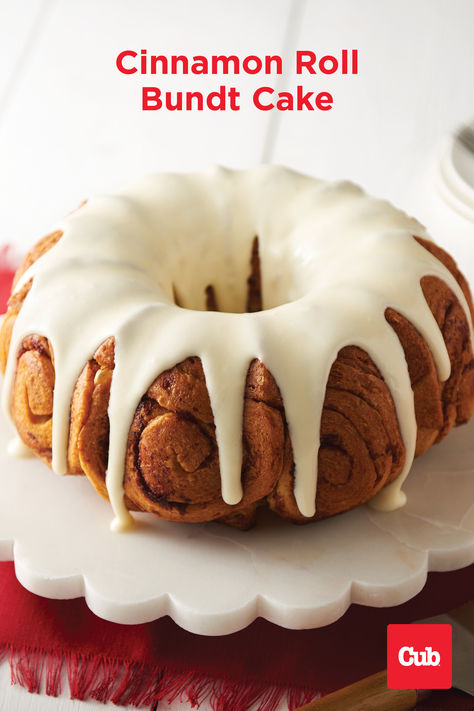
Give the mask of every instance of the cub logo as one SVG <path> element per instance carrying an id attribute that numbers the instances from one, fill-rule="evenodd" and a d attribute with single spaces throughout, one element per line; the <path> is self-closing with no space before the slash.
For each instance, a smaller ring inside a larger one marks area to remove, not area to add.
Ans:
<path id="1" fill-rule="evenodd" d="M 432 647 L 426 647 L 425 650 L 418 652 L 412 647 L 405 646 L 400 648 L 398 659 L 399 663 L 403 666 L 409 666 L 413 665 L 420 666 L 438 666 L 440 663 L 441 657 L 439 652 L 433 651 Z"/>
<path id="2" fill-rule="evenodd" d="M 387 627 L 387 687 L 397 689 L 410 688 L 425 689 L 450 688 L 452 684 L 452 630 L 449 624 L 406 624 L 398 625 L 394 624 Z"/>

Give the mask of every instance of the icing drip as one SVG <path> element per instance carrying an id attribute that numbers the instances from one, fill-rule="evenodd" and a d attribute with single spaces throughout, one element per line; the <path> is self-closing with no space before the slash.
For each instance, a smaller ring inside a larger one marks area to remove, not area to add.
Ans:
<path id="1" fill-rule="evenodd" d="M 281 390 L 295 459 L 295 499 L 303 516 L 315 514 L 320 421 L 329 370 L 339 351 L 348 344 L 362 347 L 374 361 L 392 393 L 406 450 L 406 461 L 402 474 L 374 498 L 375 505 L 387 510 L 404 502 L 400 488 L 410 468 L 415 451 L 416 429 L 413 395 L 403 349 L 384 316 L 387 306 L 401 313 L 418 329 L 432 351 L 441 381 L 449 377 L 450 364 L 443 338 L 422 293 L 420 279 L 431 274 L 445 281 L 471 318 L 462 291 L 449 271 L 411 237 L 425 235 L 423 227 L 384 201 L 371 198 L 352 183 L 329 184 L 276 166 L 264 166 L 245 172 L 217 168 L 193 175 L 153 175 L 114 197 L 96 197 L 57 226 L 64 234 L 58 243 L 26 272 L 17 288 L 33 276 L 33 283 L 14 326 L 3 397 L 8 410 L 18 349 L 24 336 L 34 333 L 48 337 L 54 354 L 56 377 L 53 413 L 53 469 L 65 474 L 70 404 L 75 383 L 85 363 L 109 336 L 115 337 L 115 362 L 109 402 L 110 440 L 106 484 L 115 515 L 114 528 L 121 531 L 132 521 L 123 501 L 123 472 L 128 432 L 136 408 L 142 396 L 157 375 L 192 355 L 201 357 L 215 422 L 223 498 L 229 505 L 238 503 L 242 495 L 241 477 L 243 397 L 248 366 L 258 357 L 273 375 Z M 245 313 L 249 258 L 256 235 L 259 241 L 264 311 Z M 206 302 L 219 305 L 220 311 L 206 311 Z"/>
<path id="2" fill-rule="evenodd" d="M 19 436 L 14 436 L 8 445 L 8 452 L 10 456 L 18 458 L 33 458 L 35 455 L 33 451 L 23 443 Z"/>

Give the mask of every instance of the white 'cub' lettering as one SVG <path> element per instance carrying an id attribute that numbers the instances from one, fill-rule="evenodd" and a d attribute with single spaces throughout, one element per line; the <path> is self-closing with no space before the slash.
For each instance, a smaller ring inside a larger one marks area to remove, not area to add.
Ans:
<path id="1" fill-rule="evenodd" d="M 403 666 L 407 667 L 412 665 L 419 666 L 438 666 L 440 663 L 440 653 L 428 646 L 422 651 L 415 651 L 413 647 L 404 646 L 399 649 L 398 657 L 399 663 Z"/>

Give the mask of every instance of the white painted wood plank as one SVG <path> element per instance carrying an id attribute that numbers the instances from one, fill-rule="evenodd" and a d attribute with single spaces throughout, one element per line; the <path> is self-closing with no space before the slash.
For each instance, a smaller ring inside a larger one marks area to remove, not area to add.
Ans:
<path id="1" fill-rule="evenodd" d="M 331 179 L 350 179 L 360 183 L 372 193 L 389 199 L 408 211 L 421 210 L 426 215 L 426 206 L 420 206 L 419 190 L 443 137 L 474 116 L 474 3 L 470 0 L 389 0 L 382 2 L 375 0 L 320 0 L 306 4 L 300 32 L 292 49 L 312 50 L 321 56 L 347 48 L 359 48 L 359 72 L 357 76 L 324 75 L 287 77 L 287 87 L 303 84 L 307 90 L 333 92 L 334 108 L 326 112 L 306 112 L 282 114 L 272 162 L 288 164 L 300 170 Z"/>
<path id="2" fill-rule="evenodd" d="M 47 11 L 45 0 L 22 0 L 22 2 L 13 2 L 9 0 L 0 0 L 0 111 L 14 89 L 14 84 L 22 65 L 23 59 L 26 59 L 30 46 L 34 43 L 41 28 L 41 15 Z"/>
<path id="3" fill-rule="evenodd" d="M 160 170 L 184 170 L 201 168 L 213 163 L 241 167 L 259 163 L 269 116 L 251 107 L 250 97 L 253 89 L 262 83 L 262 75 L 218 76 L 155 77 L 127 76 L 119 73 L 115 65 L 116 56 L 122 49 L 145 49 L 158 54 L 236 54 L 242 56 L 280 53 L 291 0 L 242 0 L 238 4 L 219 0 L 159 2 L 152 0 L 124 1 L 65 0 L 55 3 L 17 90 L 0 123 L 0 190 L 3 197 L 0 207 L 0 241 L 31 242 L 49 228 L 52 222 L 92 193 L 117 189 L 143 173 Z M 244 98 L 240 112 L 142 112 L 141 107 L 141 86 L 146 84 L 172 89 L 209 91 L 225 84 L 237 86 Z M 263 84 L 273 78 L 263 76 Z"/>

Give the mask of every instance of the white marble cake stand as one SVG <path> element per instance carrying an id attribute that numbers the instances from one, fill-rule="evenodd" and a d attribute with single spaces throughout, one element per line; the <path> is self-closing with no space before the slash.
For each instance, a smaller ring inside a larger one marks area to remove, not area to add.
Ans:
<path id="1" fill-rule="evenodd" d="M 12 428 L 2 415 L 0 423 L 0 560 L 14 559 L 18 578 L 27 589 L 49 598 L 71 598 L 84 595 L 89 606 L 97 615 L 117 623 L 140 623 L 169 615 L 182 627 L 198 634 L 219 635 L 239 630 L 260 616 L 287 628 L 312 628 L 330 623 L 340 617 L 352 602 L 373 606 L 392 606 L 408 600 L 423 588 L 428 570 L 446 571 L 465 566 L 474 561 L 474 423 L 456 430 L 440 445 L 434 447 L 416 463 L 404 487 L 409 499 L 405 509 L 390 513 L 377 513 L 365 507 L 314 525 L 299 527 L 267 517 L 251 532 L 238 532 L 218 524 L 168 524 L 149 515 L 137 514 L 138 525 L 132 533 L 115 534 L 108 530 L 112 512 L 84 477 L 58 477 L 37 459 L 12 459 L 6 451 Z"/>

